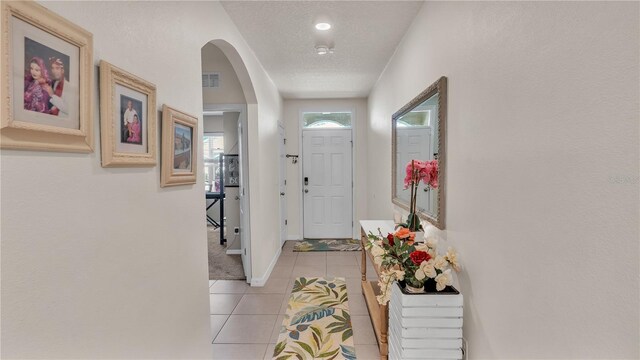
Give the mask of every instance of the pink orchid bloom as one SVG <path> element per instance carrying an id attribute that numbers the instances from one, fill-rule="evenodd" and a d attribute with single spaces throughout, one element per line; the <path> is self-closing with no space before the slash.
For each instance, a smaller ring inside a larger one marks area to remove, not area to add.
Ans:
<path id="1" fill-rule="evenodd" d="M 438 188 L 438 160 L 427 160 L 427 161 L 414 160 L 406 165 L 406 175 L 404 181 L 404 190 L 415 184 L 417 185 L 421 180 L 426 186 L 427 184 L 433 188 Z M 412 171 L 415 170 L 415 175 Z M 413 170 L 412 168 L 412 162 L 413 164 Z"/>

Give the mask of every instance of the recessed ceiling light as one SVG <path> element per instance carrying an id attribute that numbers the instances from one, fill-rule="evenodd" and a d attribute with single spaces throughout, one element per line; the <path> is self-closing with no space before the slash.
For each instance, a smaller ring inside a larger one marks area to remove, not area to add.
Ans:
<path id="1" fill-rule="evenodd" d="M 330 24 L 326 22 L 319 22 L 315 24 L 315 28 L 318 30 L 325 31 L 331 29 L 331 24 Z"/>

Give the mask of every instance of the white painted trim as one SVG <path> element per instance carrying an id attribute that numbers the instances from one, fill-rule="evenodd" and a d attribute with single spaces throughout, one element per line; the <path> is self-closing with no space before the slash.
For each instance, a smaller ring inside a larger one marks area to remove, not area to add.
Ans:
<path id="1" fill-rule="evenodd" d="M 300 184 L 301 192 L 299 203 L 299 207 L 301 215 L 300 219 L 302 235 L 299 239 L 304 239 L 304 212 L 303 159 L 303 131 L 315 131 L 312 129 L 303 129 L 303 114 L 306 112 L 351 112 L 352 119 L 350 128 L 352 145 L 351 151 L 352 163 L 352 180 L 353 184 L 352 191 L 352 232 L 354 240 L 360 237 L 356 216 L 356 191 L 355 184 L 357 155 L 356 157 L 357 140 L 356 135 L 357 119 L 356 106 L 344 106 L 346 107 L 322 105 L 310 107 L 300 107 L 298 113 L 298 128 L 299 150 L 298 150 L 300 165 L 298 168 L 299 175 L 298 180 Z M 316 130 L 326 130 L 324 129 L 314 129 Z"/>
<path id="2" fill-rule="evenodd" d="M 229 255 L 240 255 L 242 254 L 241 249 L 228 249 L 230 250 L 226 250 L 226 254 Z"/>
<path id="3" fill-rule="evenodd" d="M 281 255 L 282 249 L 280 246 L 277 252 L 271 262 L 264 275 L 260 277 L 252 277 L 250 284 L 253 287 L 263 287 L 266 283 L 270 276 L 272 271 L 275 266 L 280 255 Z"/>

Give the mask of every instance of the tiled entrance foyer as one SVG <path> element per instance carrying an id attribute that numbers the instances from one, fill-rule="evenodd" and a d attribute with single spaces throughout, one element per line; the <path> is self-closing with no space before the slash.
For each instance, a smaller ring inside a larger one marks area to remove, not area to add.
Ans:
<path id="1" fill-rule="evenodd" d="M 361 252 L 310 252 L 304 253 L 292 252 L 294 242 L 288 241 L 283 248 L 282 253 L 266 285 L 260 288 L 256 287 L 252 288 L 243 281 L 224 280 L 210 281 L 210 310 L 214 359 L 271 359 L 286 309 L 289 296 L 293 287 L 294 278 L 302 276 L 338 276 L 346 278 L 349 304 L 354 334 L 356 353 L 359 360 L 380 359 L 375 337 L 360 288 L 360 270 Z M 373 268 L 368 268 L 367 275 L 375 279 Z"/>

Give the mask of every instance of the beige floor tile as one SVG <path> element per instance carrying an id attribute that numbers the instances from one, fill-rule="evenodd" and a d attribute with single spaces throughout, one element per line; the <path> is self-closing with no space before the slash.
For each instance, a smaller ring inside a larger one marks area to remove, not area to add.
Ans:
<path id="1" fill-rule="evenodd" d="M 240 301 L 243 295 L 239 294 L 210 294 L 210 314 L 214 315 L 217 314 L 231 314 Z"/>
<path id="2" fill-rule="evenodd" d="M 272 360 L 273 358 L 273 354 L 275 350 L 275 344 L 268 344 L 266 349 L 265 354 L 263 358 L 265 360 Z"/>
<path id="3" fill-rule="evenodd" d="M 280 332 L 284 318 L 284 315 L 279 315 L 274 326 L 273 330 L 271 334 L 270 343 L 274 344 L 277 343 L 277 342 Z"/>
<path id="4" fill-rule="evenodd" d="M 247 294 L 285 294 L 287 288 L 288 288 L 290 277 L 274 277 L 272 274 L 264 286 L 260 287 L 251 287 L 247 289 Z"/>
<path id="5" fill-rule="evenodd" d="M 282 302 L 279 310 L 279 314 L 286 314 L 289 298 L 291 296 L 285 296 L 285 297 Z"/>
<path id="6" fill-rule="evenodd" d="M 294 265 L 297 258 L 297 254 L 288 254 L 282 253 L 279 257 L 277 262 L 276 265 Z"/>
<path id="7" fill-rule="evenodd" d="M 327 254 L 327 265 L 330 266 L 338 265 L 345 266 L 358 266 L 357 260 L 355 256 L 349 252 L 345 254 L 341 253 L 332 254 L 334 253 Z"/>
<path id="8" fill-rule="evenodd" d="M 243 280 L 219 280 L 210 287 L 210 293 L 215 294 L 244 294 L 250 286 Z"/>
<path id="9" fill-rule="evenodd" d="M 274 325 L 278 316 L 276 315 L 231 315 L 215 339 L 213 344 L 268 344 L 273 330 Z"/>
<path id="10" fill-rule="evenodd" d="M 245 294 L 240 301 L 233 312 L 234 315 L 239 314 L 278 314 L 283 300 L 284 294 Z"/>
<path id="11" fill-rule="evenodd" d="M 287 277 L 291 277 L 293 270 L 294 266 L 292 265 L 276 265 L 273 269 L 271 273 L 270 277 L 280 277 L 278 278 Z"/>
<path id="12" fill-rule="evenodd" d="M 296 259 L 296 263 L 295 264 L 296 266 L 300 265 L 313 266 L 324 266 L 326 267 L 327 262 L 327 258 L 326 257 L 318 256 L 301 256 Z"/>
<path id="13" fill-rule="evenodd" d="M 322 277 L 326 276 L 326 263 L 324 266 L 320 265 L 296 265 L 293 270 L 292 277 Z"/>
<path id="14" fill-rule="evenodd" d="M 213 344 L 213 359 L 233 360 L 238 359 L 244 360 L 253 359 L 262 359 L 267 348 L 267 344 Z"/>
<path id="15" fill-rule="evenodd" d="M 354 316 L 361 315 L 369 315 L 365 300 L 363 295 L 357 294 L 349 294 L 348 296 L 350 315 Z"/>
<path id="16" fill-rule="evenodd" d="M 331 266 L 327 266 L 327 277 L 335 277 L 337 276 L 347 278 L 361 278 L 361 274 L 359 266 L 352 265 L 348 266 L 344 265 L 335 265 Z"/>
<path id="17" fill-rule="evenodd" d="M 298 252 L 297 258 L 298 260 L 302 259 L 303 260 L 313 258 L 325 258 L 326 260 L 326 256 L 327 252 L 315 251 L 317 252 Z"/>
<path id="18" fill-rule="evenodd" d="M 219 332 L 222 328 L 226 321 L 229 317 L 229 315 L 210 315 L 211 333 L 211 338 L 212 342 L 216 337 Z"/>
<path id="19" fill-rule="evenodd" d="M 347 291 L 350 297 L 351 295 L 352 294 L 360 294 L 362 293 L 361 284 L 361 278 L 346 278 L 346 281 Z"/>
<path id="20" fill-rule="evenodd" d="M 365 315 L 352 315 L 351 318 L 353 328 L 354 336 L 354 345 L 363 344 L 377 344 L 374 331 L 369 316 Z"/>
<path id="21" fill-rule="evenodd" d="M 379 360 L 381 357 L 379 351 L 378 345 L 365 345 L 361 344 L 359 345 L 355 345 L 357 360 Z"/>

